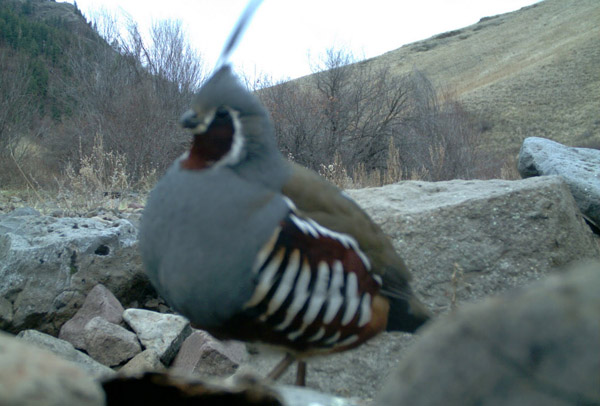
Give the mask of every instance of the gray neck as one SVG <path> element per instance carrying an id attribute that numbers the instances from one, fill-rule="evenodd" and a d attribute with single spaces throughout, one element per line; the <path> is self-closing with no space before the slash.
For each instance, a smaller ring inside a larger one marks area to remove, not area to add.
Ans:
<path id="1" fill-rule="evenodd" d="M 261 145 L 259 149 L 252 145 L 247 145 L 248 157 L 237 165 L 232 168 L 239 176 L 252 182 L 257 182 L 272 190 L 279 191 L 291 175 L 291 168 L 275 146 L 276 145 L 268 146 Z"/>

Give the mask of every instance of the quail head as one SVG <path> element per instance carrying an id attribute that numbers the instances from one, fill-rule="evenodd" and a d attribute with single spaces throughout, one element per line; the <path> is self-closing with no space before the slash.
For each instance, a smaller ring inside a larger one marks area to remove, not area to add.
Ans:
<path id="1" fill-rule="evenodd" d="M 269 376 L 276 379 L 294 360 L 298 360 L 297 384 L 304 384 L 305 357 L 352 349 L 386 329 L 413 332 L 429 319 L 429 313 L 413 294 L 409 284 L 410 274 L 388 239 L 357 204 L 343 192 L 311 171 L 284 159 L 277 148 L 273 126 L 268 113 L 256 97 L 243 87 L 225 62 L 204 84 L 193 100 L 191 109 L 181 119 L 182 125 L 191 130 L 193 137 L 190 150 L 176 160 L 148 197 L 142 221 L 140 244 L 143 261 L 150 280 L 160 295 L 178 312 L 188 317 L 194 326 L 205 330 L 218 338 L 260 342 L 282 348 L 288 355 Z"/>

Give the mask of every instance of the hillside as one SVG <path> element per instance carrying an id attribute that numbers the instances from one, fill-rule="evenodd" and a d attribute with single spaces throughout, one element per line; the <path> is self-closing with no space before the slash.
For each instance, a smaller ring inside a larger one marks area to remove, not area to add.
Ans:
<path id="1" fill-rule="evenodd" d="M 317 95 L 292 86 L 275 86 L 259 94 L 271 112 L 282 152 L 314 170 L 333 163 L 337 152 L 349 172 L 361 165 L 366 172 L 387 171 L 394 147 L 399 150 L 397 178 L 437 180 L 456 178 L 486 178 L 503 176 L 500 168 L 514 167 L 509 158 L 516 155 L 525 136 L 541 136 L 574 146 L 600 147 L 600 3 L 596 0 L 547 0 L 511 13 L 483 18 L 477 24 L 413 43 L 353 66 L 373 67 L 353 76 L 349 70 L 330 71 L 319 76 L 338 83 Z M 113 154 L 134 184 L 152 174 L 160 174 L 186 145 L 189 136 L 177 126 L 177 117 L 187 108 L 192 94 L 203 78 L 202 61 L 189 50 L 178 25 L 158 25 L 155 37 L 168 44 L 149 42 L 135 29 L 106 43 L 75 6 L 48 0 L 0 0 L 0 187 L 28 184 L 53 185 L 69 171 L 77 176 L 97 147 Z M 424 89 L 430 80 L 435 89 L 448 91 L 461 101 L 468 114 L 460 106 L 426 111 L 420 108 L 432 105 Z M 404 83 L 397 79 L 417 69 L 424 74 L 417 91 L 406 97 Z M 391 113 L 386 111 L 387 91 L 394 90 L 399 102 Z M 111 169 L 89 172 L 109 178 Z M 308 83 L 312 75 L 287 84 Z M 169 53 L 171 49 L 179 50 L 175 58 Z M 388 134 L 393 134 L 395 144 L 390 144 Z"/>
<path id="2" fill-rule="evenodd" d="M 145 39 L 135 26 L 131 25 L 126 33 L 112 36 L 110 44 L 99 34 L 95 23 L 88 22 L 74 5 L 47 0 L 0 0 L 0 188 L 29 186 L 63 188 L 77 184 L 94 189 L 113 188 L 105 183 L 120 178 L 120 184 L 130 185 L 156 172 L 161 173 L 181 151 L 189 136 L 177 126 L 177 118 L 187 107 L 192 94 L 202 77 L 201 61 L 189 52 L 177 23 L 162 22 L 154 27 L 153 38 L 161 40 L 160 44 Z M 90 169 L 91 163 L 99 166 Z"/>
<path id="3" fill-rule="evenodd" d="M 422 71 L 438 86 L 452 91 L 465 105 L 468 111 L 474 113 L 482 120 L 485 139 L 484 143 L 491 152 L 516 154 L 524 137 L 541 136 L 574 146 L 600 146 L 600 23 L 600 3 L 596 0 L 546 0 L 511 13 L 483 18 L 477 24 L 435 36 L 429 39 L 409 44 L 368 61 L 374 65 L 387 64 L 398 74 L 410 72 L 414 68 Z"/>

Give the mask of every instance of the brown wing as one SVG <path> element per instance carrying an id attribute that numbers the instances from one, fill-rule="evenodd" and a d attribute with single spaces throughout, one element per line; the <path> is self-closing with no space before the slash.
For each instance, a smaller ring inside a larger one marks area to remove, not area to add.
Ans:
<path id="1" fill-rule="evenodd" d="M 408 286 L 411 276 L 404 262 L 395 251 L 393 246 L 388 238 L 383 232 L 355 202 L 344 194 L 336 187 L 312 171 L 291 162 L 293 175 L 283 188 L 282 193 L 292 200 L 301 213 L 313 219 L 325 227 L 338 232 L 347 234 L 356 239 L 361 250 L 368 256 L 372 263 L 373 271 L 382 277 L 383 281 L 382 293 L 395 297 L 406 297 Z"/>
<path id="2" fill-rule="evenodd" d="M 258 254 L 253 270 L 256 275 L 256 287 L 244 310 L 217 331 L 208 329 L 212 333 L 218 336 L 253 341 L 258 341 L 283 346 L 302 355 L 321 352 L 335 352 L 355 347 L 386 328 L 388 304 L 378 293 L 380 285 L 369 271 L 370 263 L 351 237 L 327 229 L 310 219 L 304 218 L 291 211 Z"/>

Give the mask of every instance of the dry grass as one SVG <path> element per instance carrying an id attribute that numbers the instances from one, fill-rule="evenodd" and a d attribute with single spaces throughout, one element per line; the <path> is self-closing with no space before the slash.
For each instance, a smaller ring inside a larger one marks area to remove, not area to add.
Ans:
<path id="1" fill-rule="evenodd" d="M 427 173 L 424 169 L 419 172 L 414 172 L 407 174 L 403 172 L 400 160 L 400 153 L 394 142 L 391 137 L 388 147 L 388 154 L 385 171 L 376 169 L 368 171 L 362 163 L 357 164 L 351 171 L 348 171 L 341 158 L 340 154 L 335 152 L 333 162 L 326 164 L 322 164 L 318 174 L 342 189 L 354 189 L 368 187 L 376 187 L 399 182 L 403 180 L 421 180 L 425 178 Z"/>
<path id="2" fill-rule="evenodd" d="M 143 195 L 151 188 L 157 178 L 155 170 L 147 174 L 137 183 L 131 183 L 132 176 L 127 172 L 127 160 L 124 154 L 120 154 L 113 151 L 107 151 L 104 147 L 102 136 L 96 134 L 92 151 L 88 156 L 80 152 L 80 159 L 76 167 L 72 164 L 68 165 L 61 179 L 56 179 L 58 190 L 56 198 L 59 207 L 70 213 L 78 213 L 100 207 L 115 211 L 123 210 L 132 205 L 139 205 L 143 199 Z"/>

